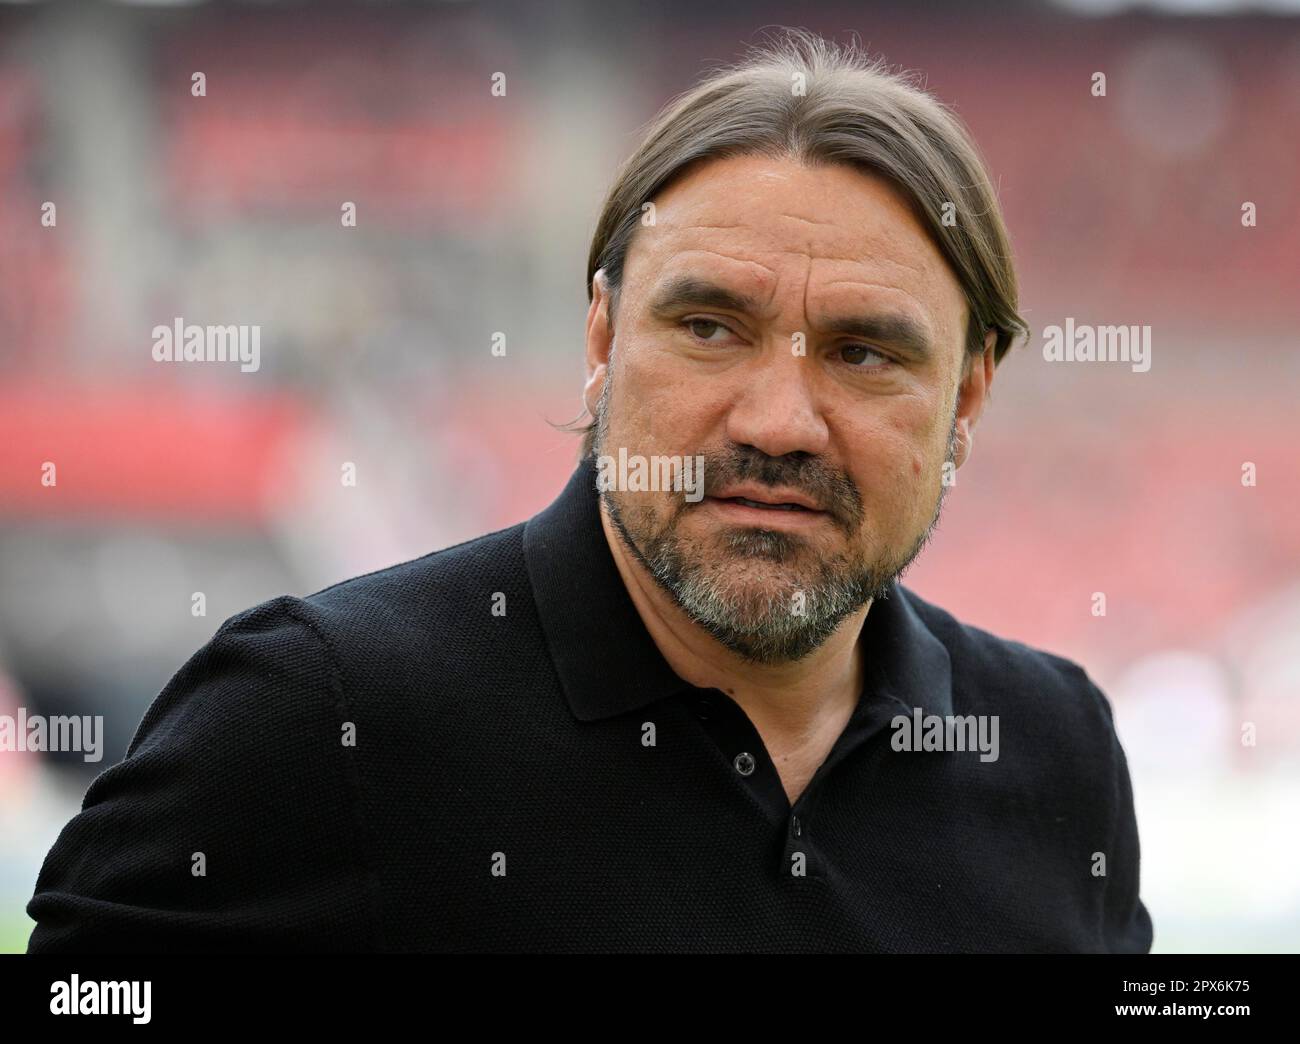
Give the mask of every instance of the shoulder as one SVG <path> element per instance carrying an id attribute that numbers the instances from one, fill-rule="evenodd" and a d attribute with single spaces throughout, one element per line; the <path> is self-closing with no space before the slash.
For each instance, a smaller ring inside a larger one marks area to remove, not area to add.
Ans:
<path id="1" fill-rule="evenodd" d="M 178 731 L 208 730 L 215 744 L 237 723 L 271 725 L 276 732 L 325 713 L 332 721 L 346 711 L 351 695 L 348 679 L 360 661 L 381 672 L 384 665 L 437 645 L 452 645 L 471 620 L 489 615 L 492 595 L 497 589 L 518 595 L 522 576 L 522 524 L 335 584 L 307 596 L 281 595 L 233 614 L 178 670 L 152 704 L 139 726 L 127 753 Z M 481 603 L 482 613 L 471 611 Z"/>
<path id="2" fill-rule="evenodd" d="M 923 599 L 910 590 L 902 589 L 905 597 L 930 632 L 946 647 L 951 661 L 954 703 L 959 713 L 1002 713 L 1030 723 L 1039 720 L 1051 723 L 1053 732 L 1067 731 L 1079 740 L 1089 737 L 1108 746 L 1113 732 L 1113 715 L 1110 703 L 1083 666 L 1073 660 L 993 633 L 957 619 L 953 614 Z"/>
<path id="3" fill-rule="evenodd" d="M 999 636 L 956 619 L 953 615 L 905 590 L 905 596 L 925 626 L 950 653 L 953 706 L 958 715 L 989 715 L 996 724 L 997 762 L 971 774 L 969 785 L 980 790 L 984 808 L 1013 810 L 1017 829 L 1040 840 L 1036 854 L 1047 868 L 1053 855 L 1067 860 L 1062 881 L 1066 890 L 1099 887 L 1101 899 L 1088 890 L 1086 901 L 1096 942 L 1086 948 L 1110 952 L 1147 953 L 1152 943 L 1151 917 L 1139 898 L 1140 854 L 1131 777 L 1108 699 L 1082 666 L 1068 658 Z M 1103 853 L 1110 870 L 1095 878 L 1095 861 Z M 1085 876 L 1077 872 L 1079 854 L 1094 862 Z"/>
<path id="4" fill-rule="evenodd" d="M 194 670 L 211 670 L 217 658 L 239 655 L 259 678 L 248 687 L 262 695 L 259 713 L 300 716 L 309 703 L 326 704 L 331 714 L 352 720 L 367 707 L 459 691 L 494 664 L 510 661 L 512 652 L 538 644 L 535 611 L 523 553 L 524 522 L 429 554 L 347 579 L 304 596 L 281 595 L 230 617 L 194 662 Z"/>
<path id="5" fill-rule="evenodd" d="M 368 945 L 371 925 L 358 853 L 364 851 L 351 752 L 343 740 L 347 723 L 336 675 L 319 635 L 294 612 L 293 600 L 282 597 L 226 619 L 210 640 L 190 657 L 156 696 L 136 730 L 125 758 L 96 776 L 84 795 L 81 811 L 64 826 L 42 867 L 28 913 L 36 921 L 29 952 L 324 948 Z"/>
<path id="6" fill-rule="evenodd" d="M 304 598 L 288 599 L 282 609 L 318 630 L 325 639 L 359 633 L 392 639 L 418 632 L 427 632 L 432 624 L 441 631 L 475 614 L 475 607 L 489 607 L 494 594 L 524 594 L 528 588 L 523 553 L 524 522 L 429 554 L 330 585 Z"/>
<path id="7" fill-rule="evenodd" d="M 1126 758 L 1116 730 L 1110 701 L 1082 666 L 1068 658 L 1003 637 L 956 619 L 952 614 L 907 592 L 907 597 L 925 625 L 947 648 L 951 664 L 952 702 L 956 716 L 981 715 L 996 723 L 999 744 L 998 771 L 982 773 L 983 783 L 1013 795 L 1022 808 L 1036 808 L 1056 821 L 1064 815 L 1080 829 L 1089 828 L 1095 837 L 1111 837 L 1120 829 L 1132 831 L 1133 805 Z"/>
<path id="8" fill-rule="evenodd" d="M 517 571 L 519 533 L 507 530 L 343 582 L 303 598 L 284 594 L 230 616 L 166 683 L 140 722 L 125 759 L 96 776 L 86 793 L 81 812 L 64 828 L 44 865 L 28 912 L 39 924 L 28 947 L 34 952 L 75 949 L 368 948 L 375 932 L 374 892 L 366 861 L 377 843 L 361 805 L 364 780 L 405 735 L 413 718 L 398 701 L 424 699 L 446 675 L 437 650 L 457 647 L 451 624 L 477 596 Z M 435 653 L 423 658 L 414 647 L 418 641 Z"/>

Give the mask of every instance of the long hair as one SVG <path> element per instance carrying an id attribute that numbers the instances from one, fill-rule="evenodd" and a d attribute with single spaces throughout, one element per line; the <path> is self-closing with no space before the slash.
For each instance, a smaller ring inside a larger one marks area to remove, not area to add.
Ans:
<path id="1" fill-rule="evenodd" d="M 603 268 L 610 292 L 609 319 L 614 322 L 626 254 L 646 204 L 697 163 L 741 155 L 791 156 L 808 163 L 844 163 L 889 180 L 901 193 L 961 283 L 968 305 L 967 353 L 981 355 L 988 330 L 996 331 L 995 363 L 1028 328 L 1018 311 L 1018 287 L 1006 229 L 988 174 L 967 129 L 950 110 L 903 74 L 892 72 L 852 44 L 839 45 L 803 30 L 784 29 L 737 64 L 722 68 L 667 105 L 651 123 L 640 145 L 620 168 L 604 202 L 589 251 L 586 288 L 590 301 L 594 274 Z M 595 422 L 570 429 L 584 433 L 582 457 L 592 452 Z"/>

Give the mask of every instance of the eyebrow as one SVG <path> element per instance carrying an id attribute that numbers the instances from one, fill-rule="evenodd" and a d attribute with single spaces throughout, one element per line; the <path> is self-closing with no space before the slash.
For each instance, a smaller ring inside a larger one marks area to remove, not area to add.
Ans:
<path id="1" fill-rule="evenodd" d="M 651 313 L 661 317 L 685 307 L 715 308 L 754 315 L 757 310 L 756 302 L 750 297 L 706 280 L 691 276 L 679 276 L 668 282 L 653 299 L 650 305 Z"/>
<path id="2" fill-rule="evenodd" d="M 928 359 L 933 352 L 930 336 L 925 326 L 910 316 L 892 313 L 845 318 L 828 321 L 822 325 L 829 332 L 851 336 L 890 347 L 922 361 Z"/>
<path id="3" fill-rule="evenodd" d="M 926 326 L 907 314 L 889 313 L 837 318 L 820 323 L 820 328 L 830 333 L 850 336 L 893 348 L 920 361 L 928 359 L 934 353 L 931 339 Z M 752 315 L 757 312 L 757 304 L 751 297 L 728 288 L 694 276 L 680 276 L 669 281 L 652 300 L 649 311 L 662 319 L 685 308 L 712 308 Z"/>

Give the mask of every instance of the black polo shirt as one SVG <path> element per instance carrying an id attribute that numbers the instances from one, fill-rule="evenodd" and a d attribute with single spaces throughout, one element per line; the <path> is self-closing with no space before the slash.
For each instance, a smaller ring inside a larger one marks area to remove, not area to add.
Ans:
<path id="1" fill-rule="evenodd" d="M 296 950 L 363 951 L 1148 951 L 1153 928 L 1138 894 L 1138 842 L 1128 772 L 1105 698 L 1077 665 L 962 624 L 900 586 L 871 606 L 863 630 L 867 680 L 851 721 L 792 808 L 757 729 L 726 693 L 689 686 L 663 660 L 626 592 L 600 526 L 593 459 L 585 460 L 553 505 L 526 523 L 298 598 L 285 595 L 230 618 L 168 683 L 140 723 L 125 760 L 99 775 L 48 855 L 27 910 L 37 923 L 28 952 Z M 900 717 L 917 722 L 997 719 L 997 749 L 901 749 Z"/>

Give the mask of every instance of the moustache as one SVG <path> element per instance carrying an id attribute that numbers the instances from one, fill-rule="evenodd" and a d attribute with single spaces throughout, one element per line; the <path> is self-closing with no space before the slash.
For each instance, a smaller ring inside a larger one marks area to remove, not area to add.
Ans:
<path id="1" fill-rule="evenodd" d="M 841 528 L 850 528 L 860 521 L 862 514 L 862 500 L 856 486 L 848 476 L 808 462 L 783 461 L 770 458 L 759 460 L 741 455 L 720 459 L 704 456 L 703 497 L 715 497 L 730 487 L 744 483 L 800 495 L 828 514 Z M 682 509 L 690 505 L 683 503 Z"/>

